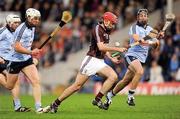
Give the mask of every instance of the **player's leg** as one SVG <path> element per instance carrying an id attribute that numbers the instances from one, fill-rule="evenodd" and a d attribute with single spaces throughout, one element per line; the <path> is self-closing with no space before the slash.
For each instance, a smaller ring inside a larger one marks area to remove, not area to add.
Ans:
<path id="1" fill-rule="evenodd" d="M 126 64 L 128 69 L 127 70 L 122 80 L 119 81 L 113 89 L 111 93 L 113 94 L 111 95 L 115 95 L 125 87 L 132 81 L 133 76 L 134 76 L 136 71 L 133 66 L 132 63 L 136 58 L 131 56 L 132 57 L 127 56 L 126 58 L 125 56 L 125 62 Z"/>
<path id="2" fill-rule="evenodd" d="M 15 112 L 29 112 L 30 110 L 30 108 L 26 107 L 22 107 L 21 104 L 19 96 L 20 94 L 19 95 L 20 89 L 20 80 L 17 80 L 17 81 L 14 87 L 11 91 L 13 99 L 14 108 Z"/>
<path id="3" fill-rule="evenodd" d="M 81 89 L 81 88 L 88 79 L 88 76 L 86 75 L 84 75 L 80 73 L 78 73 L 75 81 L 72 85 L 65 90 L 64 91 L 58 99 L 60 100 L 58 101 L 62 101 L 61 102 L 67 98 L 75 92 Z"/>
<path id="4" fill-rule="evenodd" d="M 105 100 L 104 106 L 107 107 L 108 110 L 109 106 L 112 102 L 112 97 L 113 97 L 120 91 L 125 87 L 131 82 L 133 77 L 135 73 L 135 69 L 134 68 L 131 64 L 131 62 L 132 62 L 137 58 L 130 56 L 130 57 L 128 56 L 126 57 L 125 58 L 125 62 L 128 68 L 125 74 L 125 75 L 122 80 L 117 83 L 113 89 L 112 91 L 111 89 L 111 91 L 107 93 L 106 98 L 106 102 Z"/>
<path id="5" fill-rule="evenodd" d="M 81 88 L 88 79 L 88 76 L 80 73 L 80 71 L 77 75 L 74 83 L 63 91 L 63 92 L 51 105 L 44 108 L 44 112 L 46 112 L 46 113 L 50 111 L 52 113 L 56 113 L 58 109 L 58 107 L 63 101 L 64 100 L 80 89 L 81 89 Z"/>
<path id="6" fill-rule="evenodd" d="M 111 92 L 111 95 L 114 96 L 123 89 L 125 88 L 123 87 L 125 87 L 131 82 L 134 75 L 134 74 L 131 70 L 127 69 L 127 73 L 126 71 L 125 75 L 122 80 L 119 81 L 116 85 Z"/>
<path id="7" fill-rule="evenodd" d="M 107 66 L 103 68 L 97 72 L 99 74 L 106 77 L 106 80 L 103 85 L 101 89 L 97 95 L 96 96 L 92 103 L 94 105 L 98 106 L 99 108 L 106 109 L 103 105 L 101 100 L 104 95 L 108 92 L 116 81 L 117 81 L 118 77 L 114 70 L 110 67 L 108 66 Z"/>
<path id="8" fill-rule="evenodd" d="M 42 113 L 41 100 L 41 91 L 40 80 L 39 76 L 38 71 L 35 65 L 31 62 L 32 64 L 29 65 L 24 67 L 22 70 L 22 71 L 30 81 L 32 85 L 33 91 L 33 95 L 35 102 L 35 106 L 37 114 L 38 113 Z"/>
<path id="9" fill-rule="evenodd" d="M 26 112 L 30 111 L 30 108 L 26 107 L 22 107 L 21 104 L 19 96 L 19 92 L 20 84 L 18 78 L 18 72 L 10 72 L 8 73 L 5 71 L 7 75 L 7 79 L 6 88 L 10 90 L 11 90 L 12 96 L 13 97 L 14 109 L 16 112 Z"/>
<path id="10" fill-rule="evenodd" d="M 135 74 L 132 80 L 128 94 L 128 99 L 127 103 L 131 106 L 135 106 L 134 99 L 134 97 L 135 91 L 141 78 L 143 74 L 143 68 L 140 61 L 139 60 L 135 60 L 129 65 L 134 68 Z"/>
<path id="11" fill-rule="evenodd" d="M 113 95 L 114 93 L 115 95 L 123 89 L 125 88 L 123 87 L 125 87 L 131 82 L 134 75 L 134 72 L 130 71 L 132 70 L 127 69 L 127 71 L 125 75 L 122 80 L 119 81 L 116 85 L 112 91 Z"/>
<path id="12" fill-rule="evenodd" d="M 12 78 L 11 75 L 9 76 L 7 71 L 6 69 L 8 62 L 7 60 L 4 64 L 1 64 L 2 73 L 0 75 L 0 80 L 4 82 L 3 83 L 4 87 L 5 87 L 11 90 L 12 95 L 13 99 L 14 109 L 16 112 L 25 112 L 30 111 L 30 109 L 26 107 L 22 107 L 20 102 L 19 95 L 19 82 L 16 77 L 15 75 L 15 78 Z M 11 79 L 8 79 L 9 78 Z"/>
<path id="13" fill-rule="evenodd" d="M 18 73 L 16 74 L 8 73 L 7 77 L 7 81 L 6 88 L 10 90 L 12 90 L 15 86 L 16 83 L 18 79 Z"/>
<path id="14" fill-rule="evenodd" d="M 11 91 L 13 99 L 14 109 L 15 111 L 19 111 L 18 110 L 21 106 L 20 99 L 19 98 L 19 94 L 20 88 L 19 90 L 20 86 L 19 88 L 20 84 L 19 80 L 18 79 L 14 87 Z"/>
<path id="15" fill-rule="evenodd" d="M 74 83 L 66 89 L 64 91 L 51 105 L 46 107 L 43 109 L 45 113 L 49 112 L 50 110 L 52 113 L 56 113 L 59 105 L 61 104 L 61 102 L 67 98 L 75 92 L 79 90 L 88 79 L 88 78 L 92 73 L 93 72 L 94 74 L 94 70 L 91 68 L 95 67 L 92 65 L 94 65 L 94 61 L 92 60 L 93 58 L 89 56 L 86 56 L 83 61 L 81 65 L 80 71 L 79 71 L 77 75 Z"/>
<path id="16" fill-rule="evenodd" d="M 4 64 L 0 64 L 0 85 L 4 86 L 5 87 L 6 87 L 7 81 L 7 75 L 5 71 L 5 70 L 7 66 L 7 64 L 5 62 Z"/>
<path id="17" fill-rule="evenodd" d="M 4 86 L 5 88 L 7 81 L 6 80 L 6 76 L 4 74 L 0 73 L 0 85 Z"/>
<path id="18" fill-rule="evenodd" d="M 127 71 L 125 75 L 122 80 L 119 81 L 111 91 L 107 93 L 106 98 L 106 102 L 105 100 L 104 106 L 107 107 L 108 110 L 109 106 L 112 102 L 112 98 L 125 87 L 130 83 L 134 75 L 134 72 L 130 71 L 132 70 L 127 69 Z"/>

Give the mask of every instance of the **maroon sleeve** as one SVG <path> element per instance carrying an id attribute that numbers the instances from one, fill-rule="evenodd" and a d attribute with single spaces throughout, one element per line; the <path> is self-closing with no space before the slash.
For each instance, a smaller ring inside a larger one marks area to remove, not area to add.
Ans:
<path id="1" fill-rule="evenodd" d="M 98 43 L 99 42 L 104 42 L 103 32 L 101 30 L 100 26 L 98 24 L 95 28 L 95 37 Z"/>

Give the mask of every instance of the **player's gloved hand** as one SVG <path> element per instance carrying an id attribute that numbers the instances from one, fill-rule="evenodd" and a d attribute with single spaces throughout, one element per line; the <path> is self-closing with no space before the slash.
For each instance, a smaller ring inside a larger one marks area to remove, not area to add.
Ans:
<path id="1" fill-rule="evenodd" d="M 0 57 L 0 64 L 4 64 L 5 63 L 4 59 Z"/>
<path id="2" fill-rule="evenodd" d="M 41 50 L 37 48 L 36 48 L 32 50 L 31 53 L 32 56 L 37 58 L 37 56 L 38 58 L 41 52 Z"/>
<path id="3" fill-rule="evenodd" d="M 147 40 L 147 42 L 150 46 L 156 43 L 154 42 L 156 41 L 149 40 Z"/>
<path id="4" fill-rule="evenodd" d="M 158 49 L 160 45 L 160 43 L 158 39 L 154 39 L 151 41 L 153 41 L 152 45 L 151 45 L 153 49 Z"/>
<path id="5" fill-rule="evenodd" d="M 138 41 L 141 45 L 146 46 L 150 45 L 149 44 L 149 40 L 144 41 L 146 40 L 140 40 Z"/>
<path id="6" fill-rule="evenodd" d="M 164 38 L 165 34 L 163 31 L 160 31 L 157 36 L 157 39 L 161 39 Z"/>

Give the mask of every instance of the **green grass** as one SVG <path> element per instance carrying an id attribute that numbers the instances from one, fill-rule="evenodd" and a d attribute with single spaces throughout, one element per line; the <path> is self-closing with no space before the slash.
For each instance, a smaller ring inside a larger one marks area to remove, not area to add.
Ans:
<path id="1" fill-rule="evenodd" d="M 114 98 L 113 103 L 108 111 L 98 109 L 98 108 L 91 105 L 91 102 L 94 97 L 93 95 L 85 94 L 75 94 L 69 98 L 64 102 L 63 103 L 56 114 L 37 114 L 32 110 L 31 112 L 23 113 L 15 113 L 13 110 L 12 101 L 11 96 L 7 95 L 6 96 L 0 95 L 0 119 L 180 119 L 180 96 L 136 96 L 136 106 L 134 107 L 129 107 L 126 103 L 126 96 L 118 96 Z M 25 105 L 33 108 L 34 110 L 34 104 L 32 96 L 21 96 L 21 102 Z M 42 98 L 42 102 L 44 106 L 47 105 L 54 100 L 58 96 L 53 96 L 49 95 L 47 96 L 43 96 Z"/>

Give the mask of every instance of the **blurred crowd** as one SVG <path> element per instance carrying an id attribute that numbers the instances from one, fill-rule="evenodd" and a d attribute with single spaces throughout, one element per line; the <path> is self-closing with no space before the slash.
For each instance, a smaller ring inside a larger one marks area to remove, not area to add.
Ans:
<path id="1" fill-rule="evenodd" d="M 136 13 L 139 8 L 147 8 L 150 13 L 158 9 L 162 10 L 163 14 L 163 7 L 166 3 L 166 0 L 0 0 L 0 11 L 16 11 L 20 12 L 23 22 L 25 19 L 25 13 L 26 9 L 32 7 L 37 9 L 41 12 L 42 16 L 42 22 L 58 22 L 61 17 L 60 13 L 65 10 L 69 10 L 72 12 L 73 18 L 72 22 L 61 30 L 53 40 L 47 45 L 43 49 L 42 55 L 40 59 L 40 67 L 49 67 L 60 61 L 67 61 L 69 53 L 73 53 L 78 51 L 88 44 L 91 30 L 96 23 L 101 20 L 101 15 L 106 11 L 110 11 L 114 13 L 118 16 L 119 20 L 118 24 L 116 28 L 117 30 L 122 28 L 136 20 Z M 152 50 L 150 53 L 147 63 L 144 67 L 145 67 L 145 74 L 142 81 L 153 81 L 158 77 L 163 81 L 169 81 L 178 79 L 177 73 L 178 75 L 180 65 L 179 61 L 180 55 L 179 49 L 180 33 L 180 18 L 177 18 L 171 28 L 171 32 L 166 33 L 169 35 L 166 38 L 161 40 L 161 45 L 160 50 L 156 51 Z M 36 31 L 34 47 L 38 47 L 49 35 L 40 27 L 35 30 Z M 122 62 L 120 67 L 115 66 L 117 72 L 122 72 L 118 75 L 121 78 L 126 69 Z M 161 23 L 157 25 L 159 27 L 163 25 Z"/>
<path id="2" fill-rule="evenodd" d="M 42 15 L 41 19 L 44 24 L 45 21 L 52 22 L 58 22 L 61 17 L 60 13 L 65 10 L 70 10 L 73 16 L 73 20 L 71 24 L 67 27 L 60 31 L 56 38 L 55 38 L 45 47 L 39 64 L 43 67 L 47 67 L 52 66 L 55 62 L 60 61 L 66 61 L 70 53 L 78 51 L 82 49 L 84 45 L 88 42 L 91 29 L 97 22 L 101 20 L 101 15 L 106 11 L 110 11 L 115 13 L 119 17 L 119 21 L 116 29 L 120 29 L 132 22 L 136 19 L 136 13 L 139 8 L 147 7 L 150 13 L 157 9 L 161 9 L 164 4 L 166 4 L 164 0 L 146 0 L 148 1 L 140 0 L 0 0 L 0 11 L 15 11 L 20 12 L 23 22 L 25 19 L 25 13 L 26 9 L 32 7 L 38 9 Z M 37 30 L 35 37 L 34 47 L 38 47 L 48 36 L 48 35 L 40 26 Z"/>
<path id="3" fill-rule="evenodd" d="M 149 56 L 147 59 L 147 64 L 146 68 L 147 76 L 149 72 L 150 78 L 151 79 L 148 79 L 152 82 L 156 82 L 171 81 L 180 81 L 180 16 L 176 16 L 176 20 L 173 23 L 171 27 L 168 31 L 167 29 L 166 35 L 164 39 L 160 39 L 160 43 L 161 45 L 159 49 L 155 51 L 153 50 L 150 51 Z M 158 23 L 156 27 L 158 30 L 162 29 L 163 25 L 162 23 Z M 143 80 L 148 80 L 144 77 L 145 79 Z M 157 80 L 158 79 L 160 80 Z"/>

